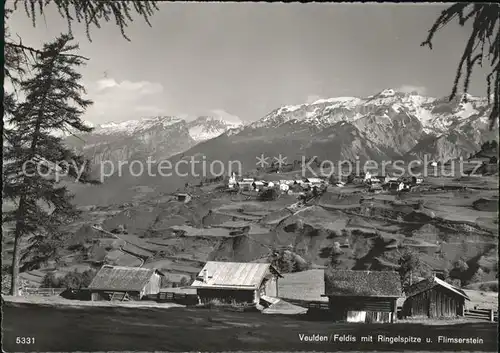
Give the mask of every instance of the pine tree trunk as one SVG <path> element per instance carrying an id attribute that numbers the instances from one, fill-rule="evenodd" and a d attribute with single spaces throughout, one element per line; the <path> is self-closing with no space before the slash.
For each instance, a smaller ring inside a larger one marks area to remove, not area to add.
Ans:
<path id="1" fill-rule="evenodd" d="M 12 267 L 11 292 L 11 295 L 15 296 L 19 296 L 19 283 L 18 279 L 19 275 L 20 259 L 20 248 L 21 238 L 23 234 L 24 223 L 25 213 L 26 195 L 24 194 L 20 197 L 17 213 L 18 214 L 16 223 L 15 234 L 14 248 L 13 252 Z M 31 143 L 31 157 L 36 156 L 36 150 L 42 117 L 42 113 L 38 113 L 38 119 L 35 126 L 35 130 L 33 135 L 33 139 Z M 45 101 L 45 97 L 44 95 L 43 101 Z"/>
<path id="2" fill-rule="evenodd" d="M 15 236 L 13 253 L 12 266 L 11 290 L 11 295 L 16 296 L 20 295 L 19 294 L 19 283 L 18 279 L 19 275 L 20 250 L 20 243 L 21 237 L 19 236 L 17 230 Z"/>

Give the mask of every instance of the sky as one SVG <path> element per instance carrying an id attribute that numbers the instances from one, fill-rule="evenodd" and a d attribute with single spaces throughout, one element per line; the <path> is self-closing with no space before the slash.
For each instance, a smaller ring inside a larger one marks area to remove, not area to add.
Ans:
<path id="1" fill-rule="evenodd" d="M 80 54 L 90 58 L 86 67 L 81 70 L 88 95 L 95 102 L 83 118 L 95 124 L 122 121 L 157 115 L 174 115 L 190 118 L 213 113 L 239 117 L 244 121 L 255 121 L 280 106 L 300 104 L 323 98 L 346 96 L 366 97 L 388 88 L 418 92 L 425 95 L 440 97 L 450 94 L 457 66 L 471 30 L 453 23 L 437 34 L 433 50 L 419 45 L 446 4 L 425 4 L 241 3 L 159 3 L 160 10 L 153 15 L 151 28 L 139 17 L 125 30 L 131 42 L 123 38 L 118 27 L 112 22 L 91 30 L 92 43 L 87 39 L 83 25 L 73 24 L 73 35 L 80 45 Z M 7 22 L 12 34 L 21 36 L 24 44 L 37 47 L 68 31 L 68 25 L 51 4 L 39 19 L 35 28 L 21 6 Z M 469 92 L 474 95 L 486 95 L 485 70 L 479 68 L 473 76 Z"/>

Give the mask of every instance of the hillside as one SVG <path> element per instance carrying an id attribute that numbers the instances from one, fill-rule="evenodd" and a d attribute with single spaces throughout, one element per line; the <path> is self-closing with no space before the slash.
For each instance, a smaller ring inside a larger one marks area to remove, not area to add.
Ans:
<path id="1" fill-rule="evenodd" d="M 163 269 L 172 281 L 179 281 L 184 277 L 188 279 L 195 275 L 206 260 L 247 261 L 271 261 L 276 250 L 289 258 L 301 268 L 322 267 L 328 264 L 332 250 L 337 242 L 342 250 L 337 267 L 348 269 L 370 269 L 374 270 L 395 269 L 401 252 L 407 249 L 414 249 L 426 265 L 425 270 L 440 273 L 448 271 L 466 284 L 481 283 L 495 280 L 497 275 L 498 227 L 497 209 L 476 208 L 477 200 L 498 200 L 498 189 L 481 190 L 476 180 L 462 181 L 461 185 L 469 186 L 467 190 L 445 191 L 443 185 L 453 184 L 450 178 L 436 178 L 430 180 L 427 189 L 398 195 L 374 195 L 359 187 L 330 188 L 319 199 L 301 209 L 289 209 L 297 201 L 294 195 L 283 195 L 275 201 L 261 202 L 251 193 L 232 195 L 224 191 L 220 183 L 188 188 L 194 197 L 187 205 L 166 193 L 152 193 L 145 188 L 137 188 L 135 201 L 121 204 L 117 203 L 106 206 L 90 205 L 82 209 L 83 218 L 67 228 L 67 245 L 61 252 L 62 259 L 56 269 L 61 275 L 74 268 L 85 269 L 107 263 L 119 265 L 138 266 L 143 258 L 146 267 L 157 267 Z M 460 275 L 454 272 L 458 259 L 468 263 L 468 270 Z M 4 242 L 4 260 L 8 261 L 12 243 Z M 118 228 L 126 229 L 126 234 L 112 234 L 108 232 Z M 27 279 L 39 278 L 39 273 L 22 275 Z"/>

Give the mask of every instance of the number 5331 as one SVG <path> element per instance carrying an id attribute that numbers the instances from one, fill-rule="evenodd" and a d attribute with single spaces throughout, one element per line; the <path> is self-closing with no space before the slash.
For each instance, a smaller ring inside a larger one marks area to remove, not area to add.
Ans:
<path id="1" fill-rule="evenodd" d="M 35 342 L 35 337 L 16 337 L 16 344 L 34 344 Z"/>

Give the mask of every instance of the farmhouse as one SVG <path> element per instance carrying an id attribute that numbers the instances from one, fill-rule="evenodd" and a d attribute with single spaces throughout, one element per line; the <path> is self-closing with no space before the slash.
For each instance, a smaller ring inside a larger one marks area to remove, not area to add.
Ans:
<path id="1" fill-rule="evenodd" d="M 236 177 L 235 173 L 233 172 L 230 177 L 228 183 L 228 188 L 234 188 L 236 185 L 237 184 Z"/>
<path id="2" fill-rule="evenodd" d="M 404 189 L 405 188 L 405 184 L 403 182 L 393 181 L 389 181 L 388 183 L 383 185 L 383 186 L 386 190 L 395 191 L 400 191 Z"/>
<path id="3" fill-rule="evenodd" d="M 372 177 L 371 175 L 370 181 L 373 183 L 385 183 L 389 182 L 389 177 L 385 175 L 373 175 Z"/>
<path id="4" fill-rule="evenodd" d="M 379 193 L 383 190 L 382 186 L 380 184 L 376 183 L 374 184 L 372 184 L 369 189 L 370 192 Z"/>
<path id="5" fill-rule="evenodd" d="M 262 181 L 258 180 L 259 181 L 255 181 L 252 185 L 253 185 L 255 190 L 258 191 L 264 187 L 265 185 L 266 184 Z"/>
<path id="6" fill-rule="evenodd" d="M 205 265 L 194 282 L 192 283 L 191 287 L 196 288 L 200 303 L 208 303 L 213 300 L 217 300 L 223 303 L 239 303 L 258 304 L 262 296 L 276 297 L 278 295 L 277 284 L 278 277 L 282 277 L 280 273 L 270 264 L 266 263 L 253 263 L 221 262 L 209 261 Z"/>
<path id="7" fill-rule="evenodd" d="M 240 181 L 242 182 L 238 182 L 237 185 L 241 190 L 246 191 L 250 191 L 248 190 L 252 189 L 252 183 L 254 182 L 250 182 Z"/>
<path id="8" fill-rule="evenodd" d="M 284 192 L 287 192 L 290 188 L 290 186 L 286 184 L 280 184 L 280 190 Z"/>
<path id="9" fill-rule="evenodd" d="M 181 202 L 187 203 L 191 200 L 191 196 L 187 193 L 178 193 L 177 195 L 176 193 L 177 200 Z"/>
<path id="10" fill-rule="evenodd" d="M 140 300 L 146 295 L 156 294 L 160 291 L 161 281 L 161 277 L 165 277 L 163 273 L 154 269 L 150 269 L 129 267 L 104 265 L 95 276 L 88 288 L 91 293 L 91 300 L 95 301 L 100 300 Z"/>
<path id="11" fill-rule="evenodd" d="M 426 279 L 419 282 L 410 287 L 407 294 L 407 298 L 403 305 L 402 312 L 403 316 L 422 317 L 431 317 L 429 318 L 463 316 L 465 312 L 465 300 L 470 300 L 466 293 L 458 288 L 436 277 L 432 278 Z"/>
<path id="12" fill-rule="evenodd" d="M 413 176 L 411 179 L 411 183 L 414 184 L 420 184 L 425 180 L 421 177 L 417 177 Z"/>
<path id="13" fill-rule="evenodd" d="M 329 301 L 329 307 L 333 321 L 362 322 L 366 323 L 375 322 L 395 322 L 397 309 L 396 302 L 401 295 L 401 287 L 399 275 L 395 272 L 383 271 L 366 271 L 338 270 L 326 269 L 324 274 L 325 290 L 324 296 L 328 297 Z"/>
<path id="14" fill-rule="evenodd" d="M 319 186 L 323 184 L 323 180 L 319 178 L 307 178 L 303 181 L 306 183 L 308 183 L 312 186 Z"/>

